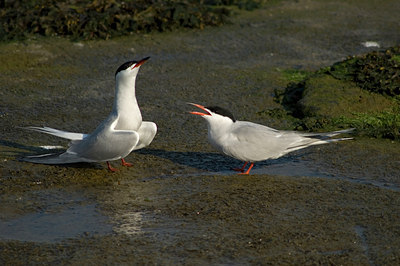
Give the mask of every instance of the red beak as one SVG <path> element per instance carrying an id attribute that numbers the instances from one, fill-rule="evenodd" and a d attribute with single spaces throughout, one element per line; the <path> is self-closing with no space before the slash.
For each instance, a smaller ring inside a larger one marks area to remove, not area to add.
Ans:
<path id="1" fill-rule="evenodd" d="M 133 69 L 140 66 L 147 61 L 150 57 L 146 57 L 146 58 L 141 59 L 139 62 L 135 64 L 132 68 Z"/>
<path id="2" fill-rule="evenodd" d="M 211 115 L 204 106 L 197 104 L 191 103 L 187 103 L 193 105 L 201 109 L 207 113 L 203 113 L 194 111 L 189 112 L 189 113 L 202 116 Z"/>

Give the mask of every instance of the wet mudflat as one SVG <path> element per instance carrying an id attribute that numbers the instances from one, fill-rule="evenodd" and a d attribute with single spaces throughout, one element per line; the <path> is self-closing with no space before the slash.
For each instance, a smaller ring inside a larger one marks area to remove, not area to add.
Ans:
<path id="1" fill-rule="evenodd" d="M 360 43 L 376 40 L 383 48 L 400 43 L 398 13 L 400 6 L 396 1 L 323 1 L 282 1 L 267 5 L 264 9 L 242 14 L 233 20 L 233 24 L 217 28 L 129 37 L 104 41 L 74 43 L 60 39 L 46 39 L 1 45 L 0 156 L 1 189 L 0 220 L 0 262 L 10 265 L 45 263 L 84 264 L 121 264 L 125 263 L 170 264 L 269 264 L 400 264 L 400 143 L 387 140 L 376 140 L 357 137 L 352 141 L 311 148 L 297 152 L 280 159 L 256 164 L 251 176 L 238 176 L 230 170 L 241 162 L 216 154 L 206 141 L 206 126 L 204 121 L 187 113 L 191 109 L 185 102 L 226 106 L 241 120 L 249 120 L 283 129 L 285 121 L 265 121 L 257 114 L 262 110 L 279 107 L 272 98 L 274 89 L 287 86 L 280 69 L 314 70 L 341 60 L 348 55 L 370 51 Z M 121 171 L 110 174 L 104 164 L 80 164 L 68 166 L 46 166 L 18 162 L 19 157 L 40 152 L 40 145 L 68 145 L 64 140 L 22 130 L 19 126 L 42 125 L 77 132 L 90 132 L 111 110 L 114 91 L 114 72 L 121 62 L 151 56 L 151 60 L 142 66 L 137 81 L 137 96 L 144 119 L 157 122 L 159 133 L 149 148 L 131 154 L 127 159 L 134 167 L 126 168 L 112 162 Z"/>

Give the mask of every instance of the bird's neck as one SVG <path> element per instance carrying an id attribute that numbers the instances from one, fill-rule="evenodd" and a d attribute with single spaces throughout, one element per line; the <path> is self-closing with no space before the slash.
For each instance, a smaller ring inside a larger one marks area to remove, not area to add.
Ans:
<path id="1" fill-rule="evenodd" d="M 119 121 L 115 129 L 133 130 L 137 131 L 142 122 L 142 118 L 140 110 L 136 99 L 135 90 L 135 77 L 130 79 L 125 79 L 121 81 L 117 82 L 114 103 L 113 112 L 117 114 L 119 118 Z"/>
<path id="2" fill-rule="evenodd" d="M 220 120 L 216 121 L 212 120 L 213 121 L 209 121 L 208 126 L 208 132 L 209 138 L 211 138 L 215 140 L 221 140 L 229 136 L 226 132 L 230 132 L 233 122 L 234 121 L 228 120 Z"/>

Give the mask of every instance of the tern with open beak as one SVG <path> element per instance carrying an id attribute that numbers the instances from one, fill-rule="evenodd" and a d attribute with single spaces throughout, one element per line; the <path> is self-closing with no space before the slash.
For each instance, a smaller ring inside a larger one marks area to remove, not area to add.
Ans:
<path id="1" fill-rule="evenodd" d="M 208 140 L 214 148 L 223 154 L 235 158 L 244 162 L 243 168 L 233 169 L 243 174 L 248 174 L 256 162 L 271 159 L 275 159 L 293 151 L 305 148 L 311 146 L 352 139 L 353 138 L 340 138 L 332 139 L 331 137 L 344 133 L 348 133 L 355 129 L 349 129 L 324 133 L 307 133 L 292 131 L 277 130 L 266 126 L 250 122 L 236 120 L 230 111 L 220 107 L 216 106 L 205 107 L 199 104 L 189 103 L 203 110 L 205 112 L 192 111 L 191 114 L 202 116 L 206 120 L 208 127 Z M 245 172 L 245 167 L 249 163 L 251 164 Z"/>

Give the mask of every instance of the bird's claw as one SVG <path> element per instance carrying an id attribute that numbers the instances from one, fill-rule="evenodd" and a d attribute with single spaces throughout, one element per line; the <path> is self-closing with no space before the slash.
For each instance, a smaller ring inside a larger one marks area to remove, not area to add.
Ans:
<path id="1" fill-rule="evenodd" d="M 132 167 L 134 165 L 131 163 L 126 162 L 124 159 L 121 159 L 121 164 L 124 166 L 128 167 Z"/>
<path id="2" fill-rule="evenodd" d="M 116 172 L 119 170 L 117 169 L 112 167 L 108 161 L 107 160 L 107 165 L 109 170 L 112 172 Z"/>
<path id="3" fill-rule="evenodd" d="M 247 172 L 242 171 L 241 173 L 238 173 L 238 175 L 249 175 L 249 173 Z"/>

